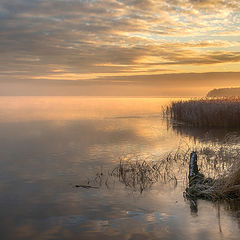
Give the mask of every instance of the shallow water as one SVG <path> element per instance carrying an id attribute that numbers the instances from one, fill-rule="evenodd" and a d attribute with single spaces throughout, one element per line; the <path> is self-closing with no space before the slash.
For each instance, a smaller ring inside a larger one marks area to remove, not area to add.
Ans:
<path id="1" fill-rule="evenodd" d="M 101 98 L 79 97 L 0 97 L 0 201 L 1 205 L 0 218 L 0 239 L 202 239 L 239 239 L 239 218 L 237 205 L 214 204 L 204 201 L 198 201 L 198 211 L 191 211 L 189 202 L 185 201 L 183 197 L 183 192 L 186 185 L 186 169 L 177 169 L 177 185 L 170 181 L 156 181 L 141 192 L 126 185 L 117 178 L 108 174 L 119 164 L 119 159 L 127 158 L 132 162 L 137 157 L 141 159 L 160 161 L 162 155 L 176 149 L 179 144 L 186 143 L 190 145 L 196 141 L 197 136 L 204 138 L 209 131 L 198 132 L 169 126 L 160 114 L 162 107 L 169 103 L 172 99 L 160 98 Z M 87 184 L 91 182 L 100 188 L 76 188 L 75 185 Z M 222 136 L 222 130 L 213 136 Z"/>

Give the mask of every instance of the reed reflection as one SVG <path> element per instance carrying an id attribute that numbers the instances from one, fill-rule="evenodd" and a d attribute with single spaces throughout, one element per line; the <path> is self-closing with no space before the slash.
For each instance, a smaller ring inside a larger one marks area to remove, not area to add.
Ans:
<path id="1" fill-rule="evenodd" d="M 210 224 L 214 225 L 217 221 L 210 203 L 200 203 L 201 215 L 197 216 L 202 228 L 196 224 L 189 213 L 188 206 L 184 200 L 182 194 L 186 185 L 186 173 L 188 169 L 188 151 L 192 150 L 194 143 L 187 135 L 183 137 L 167 126 L 165 120 L 160 117 L 161 106 L 171 100 L 151 99 L 123 99 L 49 98 L 6 98 L 1 102 L 0 115 L 0 151 L 1 155 L 0 168 L 0 201 L 2 208 L 0 215 L 1 226 L 0 230 L 2 239 L 80 239 L 95 239 L 99 238 L 112 239 L 146 238 L 185 239 L 190 236 L 194 237 L 206 233 L 202 239 L 207 239 L 211 236 L 218 237 L 218 231 L 214 228 L 209 228 Z M 203 149 L 202 155 L 202 168 L 211 174 L 222 168 L 222 162 L 216 159 L 216 163 L 206 158 L 207 149 Z M 234 236 L 238 236 L 238 227 L 232 223 L 232 217 L 222 210 L 222 225 L 229 225 L 234 232 Z M 75 188 L 77 184 L 88 184 L 99 188 Z M 190 230 L 189 223 L 193 226 Z"/>

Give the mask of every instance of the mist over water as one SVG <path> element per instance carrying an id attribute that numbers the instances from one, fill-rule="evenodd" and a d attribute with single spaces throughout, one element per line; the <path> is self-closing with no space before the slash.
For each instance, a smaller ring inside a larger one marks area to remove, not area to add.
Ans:
<path id="1" fill-rule="evenodd" d="M 160 161 L 163 155 L 175 150 L 180 146 L 187 146 L 191 149 L 198 144 L 219 144 L 226 134 L 222 130 L 196 129 L 185 128 L 178 125 L 170 125 L 161 115 L 162 106 L 166 106 L 171 100 L 166 98 L 115 98 L 71 97 L 0 97 L 0 202 L 2 207 L 0 213 L 0 233 L 1 239 L 202 239 L 239 239 L 239 219 L 237 215 L 236 205 L 218 205 L 204 201 L 198 201 L 198 212 L 191 212 L 189 204 L 183 197 L 183 192 L 186 186 L 186 173 L 188 169 L 188 157 L 171 165 L 173 173 L 176 174 L 177 184 L 172 181 L 156 181 L 141 192 L 126 185 L 110 174 L 119 164 L 119 160 L 137 161 Z M 97 188 L 76 188 L 75 185 L 94 183 Z M 209 166 L 202 166 L 202 169 L 207 169 L 213 165 L 210 161 Z"/>

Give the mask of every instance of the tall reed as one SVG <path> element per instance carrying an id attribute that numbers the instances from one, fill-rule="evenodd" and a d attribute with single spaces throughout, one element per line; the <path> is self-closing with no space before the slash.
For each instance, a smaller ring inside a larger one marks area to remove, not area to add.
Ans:
<path id="1" fill-rule="evenodd" d="M 179 100 L 181 101 L 174 101 L 166 108 L 165 113 L 173 120 L 184 122 L 189 125 L 197 127 L 217 127 L 236 128 L 240 127 L 240 97 L 234 98 L 213 98 L 197 99 L 193 99 L 185 101 Z"/>

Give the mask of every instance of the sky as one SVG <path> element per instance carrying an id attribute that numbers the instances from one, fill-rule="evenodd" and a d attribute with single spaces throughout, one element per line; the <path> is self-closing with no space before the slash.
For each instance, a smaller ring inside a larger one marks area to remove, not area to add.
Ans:
<path id="1" fill-rule="evenodd" d="M 204 96 L 211 88 L 240 86 L 240 0 L 64 0 L 0 0 L 0 95 L 84 95 L 157 96 Z"/>

